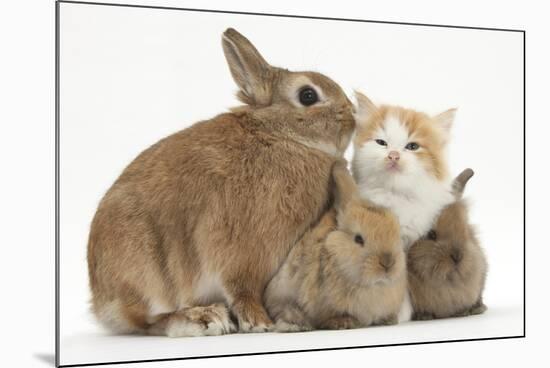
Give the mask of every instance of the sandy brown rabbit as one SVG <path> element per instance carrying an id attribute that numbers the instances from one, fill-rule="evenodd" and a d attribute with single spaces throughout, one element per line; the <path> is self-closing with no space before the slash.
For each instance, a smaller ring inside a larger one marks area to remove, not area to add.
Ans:
<path id="1" fill-rule="evenodd" d="M 453 185 L 456 201 L 444 208 L 437 219 L 433 228 L 426 236 L 413 244 L 407 255 L 407 262 L 410 296 L 414 312 L 413 319 L 420 320 L 477 314 L 483 313 L 486 309 L 482 299 L 487 269 L 487 262 L 473 227 L 469 224 L 466 203 L 462 198 L 464 187 L 473 174 L 472 169 L 466 169 L 454 180 Z"/>
<path id="2" fill-rule="evenodd" d="M 175 336 L 223 334 L 233 329 L 226 305 L 237 320 L 240 331 L 265 331 L 273 325 L 261 301 L 264 289 L 293 246 L 329 207 L 331 167 L 336 158 L 341 156 L 348 145 L 354 126 L 351 103 L 338 85 L 326 76 L 313 72 L 293 72 L 269 65 L 249 41 L 233 29 L 227 29 L 222 36 L 222 46 L 232 75 L 239 88 L 238 97 L 245 105 L 206 121 L 199 122 L 158 142 L 143 152 L 127 167 L 101 200 L 91 226 L 88 248 L 88 260 L 93 312 L 104 325 L 118 333 L 148 333 Z"/>
<path id="3" fill-rule="evenodd" d="M 342 329 L 363 327 L 375 324 L 395 324 L 406 290 L 406 272 L 405 257 L 400 238 L 398 221 L 390 211 L 373 205 L 369 201 L 359 199 L 357 188 L 344 163 L 340 161 L 334 165 L 334 178 L 336 190 L 336 200 L 335 209 L 329 210 L 323 217 L 317 227 L 313 228 L 291 251 L 286 261 L 267 287 L 264 297 L 266 307 L 276 323 L 276 330 L 282 332 L 315 329 Z"/>

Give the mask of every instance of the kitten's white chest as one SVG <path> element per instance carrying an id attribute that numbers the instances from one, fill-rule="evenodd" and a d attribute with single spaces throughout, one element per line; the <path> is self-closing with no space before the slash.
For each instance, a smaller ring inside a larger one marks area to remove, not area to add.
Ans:
<path id="1" fill-rule="evenodd" d="M 443 207 L 452 202 L 453 198 L 452 195 L 445 185 L 436 185 L 430 186 L 429 191 L 425 188 L 405 193 L 384 188 L 374 188 L 360 187 L 361 196 L 372 201 L 376 204 L 390 209 L 397 217 L 400 224 L 401 236 L 405 249 L 411 246 L 413 242 L 426 234 L 431 228 L 435 218 Z"/>
<path id="2" fill-rule="evenodd" d="M 401 237 L 405 246 L 408 247 L 415 241 L 421 237 L 429 231 L 436 216 L 441 208 L 433 203 L 422 203 L 416 199 L 412 201 L 404 199 L 401 197 L 395 197 L 392 204 L 390 204 L 391 208 L 399 219 L 401 231 Z"/>

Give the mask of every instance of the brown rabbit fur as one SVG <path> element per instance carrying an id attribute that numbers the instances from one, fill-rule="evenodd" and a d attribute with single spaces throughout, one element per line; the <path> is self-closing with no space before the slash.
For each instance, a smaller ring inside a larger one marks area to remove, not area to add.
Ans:
<path id="1" fill-rule="evenodd" d="M 467 204 L 462 198 L 464 187 L 473 174 L 472 169 L 467 169 L 456 178 L 453 184 L 456 201 L 443 209 L 429 234 L 412 245 L 407 255 L 409 290 L 414 313 L 412 318 L 420 320 L 477 314 L 483 313 L 486 309 L 482 299 L 487 269 L 487 262 L 473 227 L 468 223 Z"/>
<path id="2" fill-rule="evenodd" d="M 262 303 L 262 295 L 266 285 L 285 258 L 291 248 L 330 206 L 330 180 L 332 163 L 345 152 L 354 128 L 351 103 L 338 85 L 327 77 L 315 72 L 292 72 L 269 65 L 246 38 L 231 28 L 223 33 L 222 44 L 232 75 L 240 88 L 238 96 L 247 105 L 192 126 L 160 141 L 143 152 L 127 167 L 102 199 L 92 222 L 88 247 L 88 260 L 93 312 L 104 325 L 117 333 L 148 333 L 175 336 L 222 334 L 234 330 L 225 303 L 236 318 L 240 331 L 266 331 L 273 325 Z M 303 88 L 312 88 L 320 100 L 310 105 L 300 104 Z"/>
<path id="3" fill-rule="evenodd" d="M 276 330 L 281 332 L 310 330 L 314 328 L 325 329 L 342 329 L 368 326 L 374 324 L 397 324 L 397 318 L 406 290 L 406 274 L 405 255 L 401 244 L 398 221 L 391 212 L 359 198 L 356 186 L 344 163 L 338 161 L 334 167 L 334 178 L 336 186 L 336 206 L 324 215 L 318 226 L 313 229 L 293 248 L 284 264 L 268 285 L 264 296 L 266 308 L 276 322 Z"/>

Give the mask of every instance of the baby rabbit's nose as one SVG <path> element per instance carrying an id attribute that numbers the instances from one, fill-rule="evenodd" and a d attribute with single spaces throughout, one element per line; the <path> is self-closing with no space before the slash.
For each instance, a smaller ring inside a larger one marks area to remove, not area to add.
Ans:
<path id="1" fill-rule="evenodd" d="M 395 260 L 391 253 L 385 252 L 380 255 L 379 260 L 380 265 L 387 271 L 394 265 L 395 261 Z"/>
<path id="2" fill-rule="evenodd" d="M 452 249 L 451 252 L 450 256 L 454 263 L 456 264 L 460 263 L 460 262 L 462 258 L 462 253 L 460 249 L 455 247 L 455 248 Z"/>

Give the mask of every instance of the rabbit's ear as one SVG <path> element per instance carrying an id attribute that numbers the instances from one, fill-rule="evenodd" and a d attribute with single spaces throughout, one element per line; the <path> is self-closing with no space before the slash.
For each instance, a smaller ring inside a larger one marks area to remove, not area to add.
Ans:
<path id="1" fill-rule="evenodd" d="M 344 211 L 346 207 L 350 202 L 359 198 L 358 188 L 347 168 L 347 162 L 343 159 L 341 159 L 336 161 L 334 165 L 333 164 L 332 174 L 335 186 L 334 187 L 335 206 L 338 211 Z"/>
<path id="2" fill-rule="evenodd" d="M 232 75 L 240 90 L 238 97 L 243 102 L 252 105 L 267 105 L 271 102 L 272 90 L 273 68 L 268 64 L 257 50 L 248 39 L 232 28 L 228 28 L 223 34 L 222 39 L 223 50 Z"/>
<path id="3" fill-rule="evenodd" d="M 452 187 L 453 191 L 454 196 L 455 195 L 456 199 L 461 199 L 462 197 L 463 192 L 467 183 L 471 178 L 474 174 L 474 172 L 472 169 L 468 168 L 469 169 L 466 169 L 462 172 L 454 179 Z"/>

